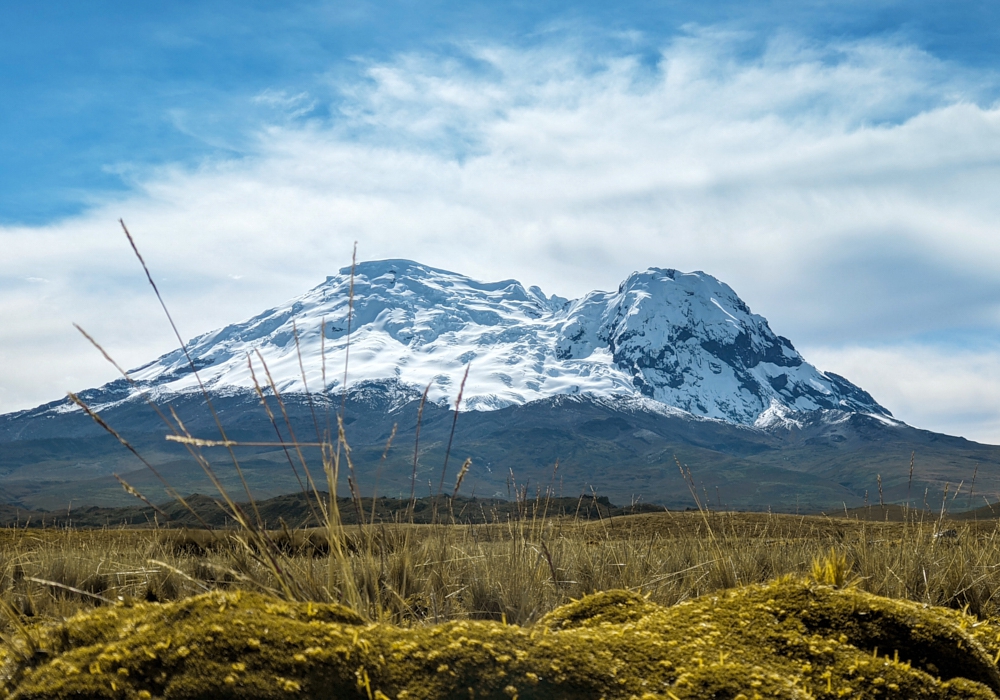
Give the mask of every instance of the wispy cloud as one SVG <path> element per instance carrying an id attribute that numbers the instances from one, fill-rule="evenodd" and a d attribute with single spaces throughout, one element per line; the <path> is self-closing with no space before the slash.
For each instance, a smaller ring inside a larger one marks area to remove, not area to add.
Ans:
<path id="1" fill-rule="evenodd" d="M 886 405 L 892 406 L 896 417 L 913 425 L 993 444 L 1000 443 L 1000 349 L 971 349 L 907 343 L 899 345 L 880 347 L 813 348 L 809 354 L 814 361 L 836 372 L 850 377 L 863 385 Z"/>
<path id="2" fill-rule="evenodd" d="M 620 52 L 598 55 L 564 44 L 525 50 L 496 45 L 466 45 L 448 55 L 406 54 L 387 62 L 360 63 L 359 74 L 335 85 L 340 96 L 317 116 L 313 97 L 276 90 L 257 97 L 285 115 L 254 133 L 246 156 L 154 170 L 138 178 L 133 193 L 54 226 L 0 228 L 0 286 L 21 311 L 0 332 L 9 356 L 0 376 L 0 411 L 58 397 L 66 363 L 81 363 L 72 376 L 86 386 L 111 377 L 99 363 L 74 359 L 85 348 L 69 338 L 68 320 L 83 321 L 133 365 L 169 347 L 114 222 L 126 218 L 190 335 L 241 318 L 301 292 L 347 262 L 355 239 L 362 258 L 409 257 L 483 278 L 515 278 L 565 296 L 614 286 L 630 271 L 653 265 L 706 270 L 729 283 L 780 332 L 834 364 L 854 356 L 831 348 L 911 343 L 914 336 L 972 328 L 995 329 L 1000 319 L 1000 244 L 995 222 L 1000 220 L 1000 109 L 989 101 L 997 85 L 993 75 L 947 64 L 911 45 L 886 39 L 821 44 L 786 35 L 773 37 L 761 51 L 739 33 L 695 30 L 665 46 L 657 62 Z M 44 306 L 25 289 L 28 276 L 48 278 Z M 865 385 L 893 411 L 904 394 Z M 886 381 L 908 382 L 912 372 L 886 366 Z M 37 336 L 39 317 L 57 331 Z M 29 350 L 44 344 L 52 355 Z"/>

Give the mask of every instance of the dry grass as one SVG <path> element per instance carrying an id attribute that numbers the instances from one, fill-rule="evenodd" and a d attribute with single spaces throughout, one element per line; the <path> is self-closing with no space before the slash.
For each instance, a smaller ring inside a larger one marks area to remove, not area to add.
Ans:
<path id="1" fill-rule="evenodd" d="M 786 515 L 663 513 L 584 523 L 567 518 L 514 521 L 489 525 L 373 526 L 352 529 L 343 539 L 343 561 L 330 576 L 331 558 L 303 535 L 290 545 L 272 536 L 285 553 L 280 564 L 305 599 L 343 602 L 346 588 L 357 590 L 357 607 L 369 619 L 409 624 L 466 618 L 506 620 L 518 624 L 530 623 L 557 606 L 591 592 L 614 589 L 637 590 L 666 605 L 727 588 L 767 581 L 783 574 L 814 575 L 813 562 L 834 550 L 845 562 L 831 577 L 856 577 L 860 588 L 880 595 L 963 609 L 980 616 L 1000 616 L 1000 532 L 995 524 L 960 524 L 955 538 L 935 538 L 938 523 L 872 523 Z M 28 619 L 60 619 L 80 609 L 131 600 L 173 600 L 210 589 L 229 588 L 281 592 L 272 567 L 237 533 L 49 530 L 8 530 L 0 533 L 0 597 Z M 346 570 L 353 579 L 349 587 L 339 580 Z"/>

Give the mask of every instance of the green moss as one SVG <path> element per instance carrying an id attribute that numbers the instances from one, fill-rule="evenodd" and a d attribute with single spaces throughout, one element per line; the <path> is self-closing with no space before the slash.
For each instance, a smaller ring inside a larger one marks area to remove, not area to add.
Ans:
<path id="1" fill-rule="evenodd" d="M 172 603 L 101 609 L 34 632 L 42 650 L 29 662 L 8 651 L 4 663 L 9 698 L 342 698 L 420 700 L 434 698 L 682 700 L 688 698 L 993 698 L 1000 692 L 1000 679 L 993 658 L 1000 648 L 1000 627 L 952 611 L 786 578 L 767 585 L 742 588 L 664 608 L 623 590 L 595 594 L 555 610 L 531 628 L 484 621 L 460 621 L 408 629 L 385 625 L 365 625 L 357 616 L 340 606 L 284 603 L 253 593 L 213 593 Z"/>
<path id="2" fill-rule="evenodd" d="M 553 630 L 586 627 L 593 627 L 603 624 L 623 624 L 635 622 L 663 608 L 650 602 L 641 596 L 624 590 L 612 590 L 597 593 L 563 606 L 546 615 L 539 621 L 538 625 Z"/>

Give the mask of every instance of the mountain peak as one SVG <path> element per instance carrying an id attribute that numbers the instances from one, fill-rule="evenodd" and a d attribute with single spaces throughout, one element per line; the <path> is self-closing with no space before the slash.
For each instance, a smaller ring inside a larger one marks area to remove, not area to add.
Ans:
<path id="1" fill-rule="evenodd" d="M 430 400 L 440 403 L 454 402 L 464 370 L 469 367 L 462 409 L 489 410 L 561 395 L 590 395 L 607 401 L 641 399 L 681 409 L 692 414 L 750 426 L 782 411 L 842 410 L 889 416 L 868 394 L 841 377 L 821 372 L 805 361 L 788 340 L 773 333 L 764 317 L 752 313 L 732 288 L 707 273 L 654 268 L 631 274 L 615 292 L 594 291 L 575 301 L 546 295 L 536 286 L 526 288 L 516 280 L 485 282 L 409 260 L 390 259 L 358 263 L 354 268 L 348 267 L 298 298 L 243 322 L 197 337 L 187 345 L 206 386 L 213 390 L 248 389 L 265 376 L 257 355 L 264 358 L 281 392 L 340 391 L 349 344 L 348 387 L 381 383 L 406 400 L 429 386 Z M 134 376 L 142 385 L 163 393 L 191 391 L 198 386 L 183 353 L 177 350 L 135 371 Z"/>

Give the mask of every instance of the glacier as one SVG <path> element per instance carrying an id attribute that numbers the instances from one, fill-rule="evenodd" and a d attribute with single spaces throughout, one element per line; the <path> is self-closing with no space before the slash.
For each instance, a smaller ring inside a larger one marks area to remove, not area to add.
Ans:
<path id="1" fill-rule="evenodd" d="M 572 301 L 511 280 L 487 283 L 408 260 L 379 260 L 344 268 L 301 296 L 249 319 L 196 337 L 186 345 L 198 375 L 180 348 L 130 372 L 138 389 L 112 392 L 93 407 L 134 399 L 140 390 L 159 398 L 199 390 L 198 380 L 213 393 L 243 392 L 269 384 L 265 365 L 279 392 L 323 394 L 377 387 L 404 402 L 417 398 L 427 389 L 429 400 L 441 405 L 455 405 L 464 373 L 468 372 L 459 409 L 487 411 L 559 396 L 591 397 L 603 402 L 645 403 L 740 425 L 766 427 L 778 421 L 791 424 L 799 413 L 832 410 L 891 419 L 891 414 L 864 391 L 839 375 L 818 370 L 797 352 L 790 341 L 773 333 L 764 317 L 753 313 L 730 287 L 707 273 L 655 268 L 633 273 L 613 292 L 595 291 Z"/>

